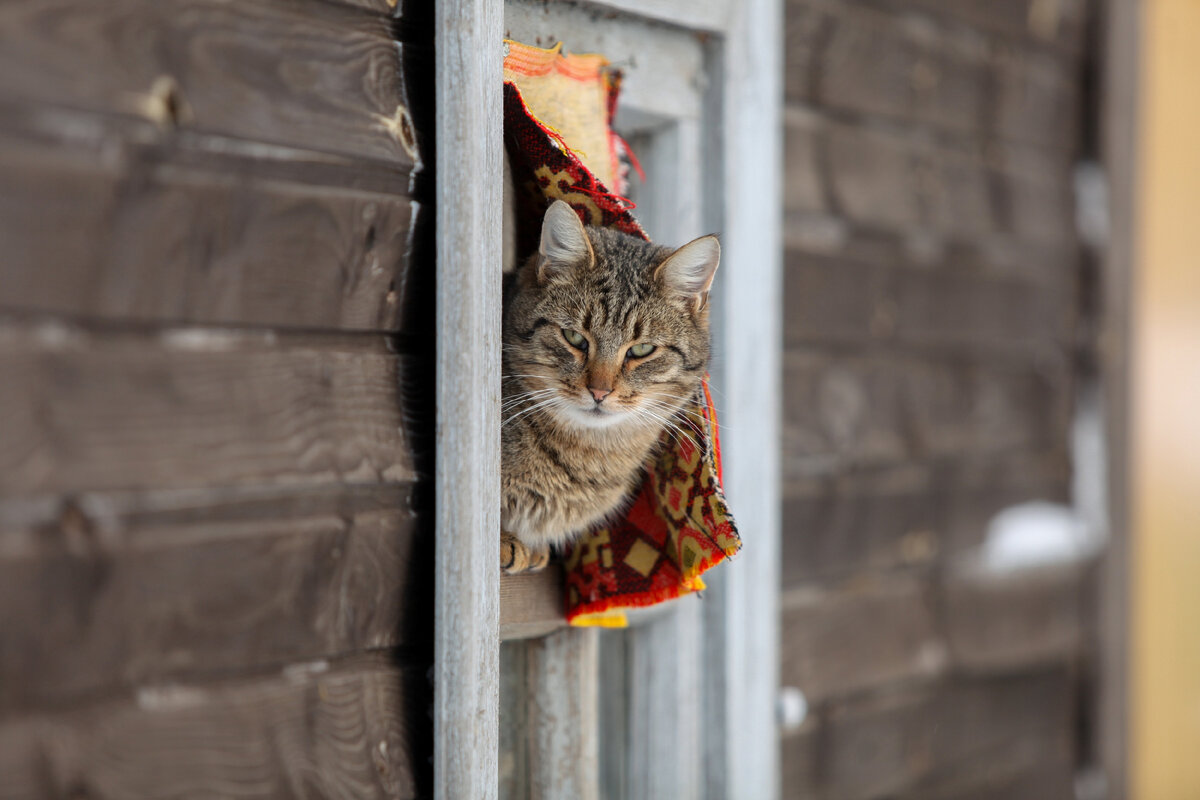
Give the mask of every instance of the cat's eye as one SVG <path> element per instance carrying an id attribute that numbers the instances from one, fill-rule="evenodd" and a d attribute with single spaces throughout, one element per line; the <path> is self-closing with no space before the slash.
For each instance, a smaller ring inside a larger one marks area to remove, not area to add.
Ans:
<path id="1" fill-rule="evenodd" d="M 647 343 L 639 343 L 630 347 L 627 352 L 627 356 L 638 358 L 646 357 L 656 349 L 654 345 Z"/>
<path id="2" fill-rule="evenodd" d="M 577 331 L 563 328 L 561 332 L 570 345 L 578 349 L 583 350 L 587 350 L 587 341 L 583 334 Z"/>

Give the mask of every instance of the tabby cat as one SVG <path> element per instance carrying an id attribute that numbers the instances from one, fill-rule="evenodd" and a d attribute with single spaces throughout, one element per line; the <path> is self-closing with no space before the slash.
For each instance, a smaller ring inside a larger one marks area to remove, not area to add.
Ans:
<path id="1" fill-rule="evenodd" d="M 673 250 L 609 229 L 584 227 L 570 205 L 556 200 L 545 213 L 538 250 L 511 278 L 506 288 L 503 330 L 502 525 L 501 567 L 511 572 L 544 566 L 551 547 L 563 544 L 619 511 L 640 480 L 642 467 L 668 426 L 679 430 L 678 412 L 694 399 L 707 368 L 710 351 L 708 293 L 719 262 L 720 248 L 716 236 L 705 236 Z"/>

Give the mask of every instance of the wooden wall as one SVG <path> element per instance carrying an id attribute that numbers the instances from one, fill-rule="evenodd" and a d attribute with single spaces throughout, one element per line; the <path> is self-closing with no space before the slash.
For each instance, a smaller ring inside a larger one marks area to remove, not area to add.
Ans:
<path id="1" fill-rule="evenodd" d="M 1075 226 L 1072 171 L 1081 148 L 1086 32 L 1092 10 L 1084 1 L 982 0 L 788 0 L 786 30 L 785 321 L 782 684 L 802 689 L 811 707 L 807 721 L 782 739 L 785 797 L 860 800 L 873 798 L 1072 799 L 1075 770 L 1088 756 L 1079 745 L 1090 711 L 1086 702 L 1093 599 L 1090 566 L 1068 565 L 999 575 L 968 568 L 994 512 L 1033 498 L 1070 502 L 1070 431 L 1075 385 L 1074 351 L 1081 257 Z"/>
<path id="2" fill-rule="evenodd" d="M 429 792 L 432 540 L 425 486 L 431 448 L 430 142 L 431 44 L 427 23 L 384 0 L 108 0 L 19 0 L 0 13 L 0 798 L 257 797 L 415 797 Z"/>

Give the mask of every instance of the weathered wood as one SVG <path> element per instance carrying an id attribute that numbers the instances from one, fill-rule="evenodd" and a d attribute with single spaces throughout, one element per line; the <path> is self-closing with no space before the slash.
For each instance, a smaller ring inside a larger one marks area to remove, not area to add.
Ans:
<path id="1" fill-rule="evenodd" d="M 853 472 L 787 483 L 783 508 L 782 574 L 784 587 L 841 579 L 868 571 L 933 564 L 941 555 L 943 540 L 939 504 L 944 501 L 932 469 L 923 465 L 904 465 L 896 467 Z"/>
<path id="2" fill-rule="evenodd" d="M 1049 756 L 1013 746 L 999 752 L 991 751 L 981 755 L 976 764 L 960 765 L 957 775 L 939 776 L 897 796 L 900 800 L 1033 800 L 1074 800 L 1081 795 L 1076 793 L 1075 766 L 1061 745 Z"/>
<path id="3" fill-rule="evenodd" d="M 398 46 L 387 17 L 317 0 L 229 4 L 218 0 L 121 0 L 100 4 L 70 0 L 7 3 L 0 25 L 0 96 L 147 118 L 167 129 L 180 128 L 413 165 L 419 163 Z"/>
<path id="4" fill-rule="evenodd" d="M 1130 487 L 1131 388 L 1133 384 L 1130 362 L 1133 284 L 1138 233 L 1140 114 L 1144 102 L 1140 88 L 1143 75 L 1142 20 L 1145 4 L 1142 0 L 1114 0 L 1103 5 L 1101 85 L 1099 117 L 1101 157 L 1107 174 L 1109 231 L 1102 267 L 1101 377 L 1103 392 L 1108 545 L 1102 561 L 1099 596 L 1099 690 L 1095 744 L 1111 800 L 1127 800 L 1133 790 L 1129 777 L 1130 723 L 1130 577 L 1132 573 Z"/>
<path id="5" fill-rule="evenodd" d="M 434 491 L 436 518 L 434 677 L 434 800 L 496 800 L 498 768 L 500 453 L 500 314 L 503 241 L 502 220 L 502 64 L 503 6 L 499 0 L 438 0 L 434 10 L 435 91 L 437 160 L 436 381 L 437 434 Z"/>
<path id="6" fill-rule="evenodd" d="M 502 576 L 500 580 L 500 636 L 502 640 L 520 639 L 543 636 L 565 626 L 565 601 L 562 569 L 558 563 L 554 563 L 541 573 Z"/>
<path id="7" fill-rule="evenodd" d="M 823 796 L 849 800 L 862 800 L 897 795 L 945 773 L 978 774 L 990 764 L 1027 766 L 1041 759 L 1069 759 L 1072 730 L 1072 684 L 1065 672 L 1059 669 L 1039 673 L 984 680 L 961 681 L 861 698 L 837 705 L 829 711 L 822 753 L 828 753 L 823 772 Z"/>
<path id="8" fill-rule="evenodd" d="M 818 796 L 820 775 L 819 734 L 819 723 L 810 720 L 800 731 L 783 734 L 780 740 L 780 759 L 781 773 L 780 777 L 781 797 L 787 800 L 809 800 Z"/>
<path id="9" fill-rule="evenodd" d="M 711 136 L 702 169 L 707 181 L 700 194 L 712 198 L 705 223 L 722 233 L 722 268 L 712 295 L 715 326 L 713 376 L 723 423 L 721 440 L 725 491 L 748 545 L 739 557 L 713 571 L 703 605 L 702 712 L 697 714 L 703 748 L 702 790 L 704 797 L 725 800 L 774 800 L 779 797 L 780 774 L 776 709 L 779 683 L 779 614 L 782 375 L 782 237 L 780 211 L 782 196 L 783 0 L 749 0 L 732 4 L 723 46 L 710 45 L 711 105 L 721 116 L 703 127 Z"/>
<path id="10" fill-rule="evenodd" d="M 279 486 L 315 485 L 334 481 L 351 483 L 408 482 L 414 478 L 409 423 L 397 397 L 408 361 L 392 353 L 384 337 L 284 337 L 271 333 L 174 329 L 155 334 L 96 332 L 52 322 L 14 323 L 0 324 L 0 418 L 5 420 L 5 435 L 0 441 L 0 496 L 84 491 L 268 484 Z"/>
<path id="11" fill-rule="evenodd" d="M 315 517 L 220 520 L 229 510 L 216 501 L 208 510 L 215 519 L 176 524 L 109 516 L 97 517 L 68 501 L 55 524 L 25 529 L 0 529 L 0 715 L 18 709 L 67 706 L 82 697 L 173 678 L 254 669 L 402 645 L 424 646 L 433 619 L 427 608 L 431 588 L 421 556 L 430 543 L 408 506 L 411 491 L 399 488 L 373 497 L 328 495 L 329 512 Z M 392 505 L 392 509 L 353 511 L 353 506 L 365 500 Z M 104 498 L 90 497 L 85 506 L 103 510 Z"/>
<path id="12" fill-rule="evenodd" d="M 799 687 L 812 705 L 833 697 L 897 682 L 938 674 L 945 666 L 945 649 L 937 629 L 935 600 L 930 583 L 909 576 L 898 576 L 890 578 L 865 578 L 831 590 L 804 589 L 789 591 L 782 596 L 781 684 Z"/>
<path id="13" fill-rule="evenodd" d="M 952 660 L 957 667 L 973 670 L 1007 670 L 1040 663 L 1070 661 L 1080 651 L 1085 634 L 1084 605 L 1084 565 L 1068 564 L 993 574 L 982 570 L 966 568 L 949 571 L 940 588 L 940 600 L 946 641 Z"/>
<path id="14" fill-rule="evenodd" d="M 1094 5 L 1090 0 L 1059 0 L 1055 2 L 1040 0 L 1007 0 L 1000 2 L 993 0 L 871 0 L 904 11 L 923 10 L 962 24 L 982 33 L 990 33 L 1013 39 L 1013 44 L 1033 44 L 1078 55 L 1085 45 L 1085 35 L 1089 14 Z"/>
<path id="15" fill-rule="evenodd" d="M 998 138 L 1058 150 L 1068 159 L 1078 140 L 1078 113 L 1081 91 L 1077 78 L 1078 60 L 1029 44 L 1002 42 L 956 24 L 931 17 L 915 24 L 908 9 L 894 11 L 864 3 L 841 3 L 822 0 L 793 0 L 789 5 L 790 19 L 785 44 L 788 57 L 787 100 L 845 113 L 870 115 L 900 123 L 943 130 L 984 141 Z"/>
<path id="16" fill-rule="evenodd" d="M 875 125 L 851 125 L 811 111 L 791 110 L 787 115 L 788 127 L 802 130 L 791 146 L 787 175 L 808 174 L 802 181 L 811 188 L 786 196 L 788 217 L 799 212 L 836 214 L 854 223 L 936 238 L 975 239 L 997 236 L 1013 236 L 1056 248 L 1074 241 L 1073 201 L 1070 160 L 1007 145 L 982 146 L 953 140 L 934 140 L 918 131 L 899 131 Z M 820 177 L 819 190 L 812 183 L 814 175 Z"/>
<path id="17" fill-rule="evenodd" d="M 528 797 L 532 800 L 595 800 L 599 797 L 598 760 L 598 630 L 570 628 L 527 643 L 527 686 L 529 751 L 527 764 L 530 772 Z"/>
<path id="18" fill-rule="evenodd" d="M 415 775 L 422 771 L 425 680 L 420 669 L 397 669 L 385 658 L 365 658 L 332 667 L 326 662 L 296 665 L 279 674 L 209 685 L 175 685 L 139 689 L 135 699 L 94 704 L 59 713 L 0 719 L 0 799 L 21 800 L 49 797 L 140 798 L 216 797 L 233 798 L 294 797 L 414 798 L 421 794 Z"/>
<path id="19" fill-rule="evenodd" d="M 1056 271 L 1036 279 L 1018 275 L 998 275 L 969 270 L 946 258 L 921 269 L 897 268 L 895 264 L 854 260 L 788 250 L 784 298 L 787 344 L 868 344 L 896 342 L 917 347 L 1063 353 L 1070 347 L 1075 296 L 1067 279 L 1075 261 L 1063 262 Z"/>
<path id="20" fill-rule="evenodd" d="M 990 518 L 1006 506 L 1033 500 L 1067 502 L 1069 495 L 1069 467 L 1065 454 L 1017 454 L 999 458 L 975 457 L 966 453 L 933 463 L 904 464 L 876 469 L 861 468 L 787 483 L 783 508 L 784 532 L 782 555 L 784 586 L 791 586 L 844 579 L 862 573 L 938 563 L 976 547 L 984 540 Z"/>
<path id="21" fill-rule="evenodd" d="M 946 456 L 973 451 L 978 455 L 1020 452 L 1065 451 L 1066 421 L 1069 410 L 1068 365 L 1062 360 L 1039 365 L 1018 361 L 915 357 L 886 352 L 863 357 L 837 357 L 807 349 L 786 354 L 784 383 L 789 402 L 785 410 L 785 478 L 791 480 L 831 473 L 850 464 L 874 466 L 899 463 L 915 458 Z"/>
<path id="22" fill-rule="evenodd" d="M 625 636 L 625 654 L 628 672 L 625 685 L 626 728 L 613 732 L 624 752 L 626 784 L 617 796 L 635 798 L 673 797 L 682 800 L 700 800 L 704 789 L 703 768 L 699 755 L 703 741 L 701 727 L 703 708 L 696 700 L 703 697 L 701 660 L 702 610 L 699 599 L 692 596 L 679 599 L 674 608 L 629 629 Z M 731 765 L 726 760 L 719 770 L 727 773 Z"/>
<path id="23" fill-rule="evenodd" d="M 0 134 L 0 238 L 5 244 L 5 257 L 0 263 L 0 305 L 6 308 L 127 321 L 288 327 L 399 330 L 412 315 L 414 273 L 427 267 L 413 263 L 415 238 L 426 216 L 421 205 L 404 196 L 311 186 L 293 180 L 248 179 L 237 161 L 212 159 L 206 164 L 190 164 L 143 148 L 128 148 L 119 164 L 98 149 L 70 147 L 66 142 L 42 142 Z"/>

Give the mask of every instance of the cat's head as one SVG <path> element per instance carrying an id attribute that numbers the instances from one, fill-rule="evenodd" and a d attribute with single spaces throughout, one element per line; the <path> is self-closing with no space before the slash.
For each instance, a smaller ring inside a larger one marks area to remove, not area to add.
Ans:
<path id="1" fill-rule="evenodd" d="M 674 250 L 608 229 L 585 228 L 569 205 L 556 200 L 545 214 L 539 249 L 520 270 L 505 315 L 506 393 L 512 400 L 521 394 L 559 421 L 578 428 L 595 429 L 632 425 L 661 428 L 693 394 L 707 370 L 710 350 L 708 296 L 721 251 L 716 236 L 705 236 Z"/>

